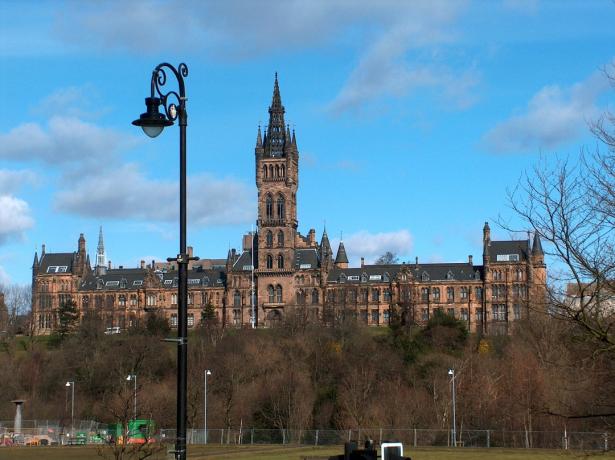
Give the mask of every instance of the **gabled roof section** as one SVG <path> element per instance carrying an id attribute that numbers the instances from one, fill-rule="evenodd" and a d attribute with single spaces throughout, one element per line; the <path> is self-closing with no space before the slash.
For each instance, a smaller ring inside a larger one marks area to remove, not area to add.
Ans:
<path id="1" fill-rule="evenodd" d="M 252 257 L 251 250 L 245 250 L 237 259 L 233 265 L 232 270 L 235 271 L 252 271 Z"/>
<path id="2" fill-rule="evenodd" d="M 308 248 L 306 249 L 299 249 L 295 250 L 295 269 L 315 269 L 319 267 L 319 260 L 317 250 L 314 248 Z"/>
<path id="3" fill-rule="evenodd" d="M 514 262 L 527 261 L 530 250 L 529 252 L 529 240 L 507 240 L 503 241 L 490 241 L 489 260 L 491 262 Z"/>
<path id="4" fill-rule="evenodd" d="M 403 268 L 412 274 L 415 280 L 419 282 L 450 281 L 474 281 L 482 279 L 482 267 L 478 266 L 474 266 L 467 263 L 435 263 L 433 264 L 405 264 L 383 265 L 366 265 L 362 267 L 342 269 L 335 268 L 329 272 L 328 282 L 338 282 L 342 281 L 348 284 L 375 284 L 392 281 Z"/>
<path id="5" fill-rule="evenodd" d="M 336 254 L 335 264 L 344 263 L 348 263 L 348 259 L 343 242 L 340 241 L 340 243 L 338 249 L 337 256 Z"/>
<path id="6" fill-rule="evenodd" d="M 75 259 L 76 253 L 45 253 L 41 256 L 40 263 L 39 274 L 48 274 L 73 273 L 73 262 Z"/>

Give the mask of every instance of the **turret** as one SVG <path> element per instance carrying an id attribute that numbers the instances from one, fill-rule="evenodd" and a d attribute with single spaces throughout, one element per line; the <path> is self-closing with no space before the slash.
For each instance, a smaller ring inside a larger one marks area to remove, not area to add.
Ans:
<path id="1" fill-rule="evenodd" d="M 106 263 L 106 257 L 105 253 L 103 235 L 102 226 L 100 226 L 99 233 L 99 238 L 97 247 L 96 270 L 96 275 L 98 276 L 105 275 L 107 270 Z"/>
<path id="2" fill-rule="evenodd" d="M 534 232 L 534 238 L 532 248 L 532 255 L 533 261 L 535 265 L 544 265 L 544 252 L 542 248 L 541 241 L 540 237 L 538 232 Z"/>
<path id="3" fill-rule="evenodd" d="M 488 222 L 485 222 L 485 224 L 483 228 L 483 265 L 488 267 L 489 263 L 489 255 L 490 241 L 491 243 L 490 236 L 490 228 Z"/>
<path id="4" fill-rule="evenodd" d="M 348 263 L 349 263 L 343 242 L 341 240 L 340 242 L 335 260 L 334 264 L 337 268 L 344 269 L 348 268 Z"/>

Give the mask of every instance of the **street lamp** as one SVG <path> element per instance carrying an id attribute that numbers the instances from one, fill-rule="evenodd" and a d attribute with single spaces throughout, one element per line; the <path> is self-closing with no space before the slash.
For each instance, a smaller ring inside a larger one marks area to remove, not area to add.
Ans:
<path id="1" fill-rule="evenodd" d="M 168 63 L 161 63 L 152 71 L 150 97 L 145 98 L 146 110 L 138 119 L 132 122 L 133 125 L 140 126 L 149 137 L 157 137 L 165 127 L 172 126 L 177 119 L 180 130 L 179 156 L 180 164 L 179 176 L 180 181 L 179 226 L 180 231 L 179 242 L 179 253 L 176 258 L 169 258 L 168 261 L 176 261 L 178 265 L 178 320 L 177 339 L 168 339 L 177 343 L 178 351 L 177 358 L 178 362 L 177 371 L 177 409 L 175 455 L 176 460 L 186 460 L 187 392 L 187 267 L 189 260 L 195 260 L 199 258 L 189 258 L 186 248 L 186 136 L 187 119 L 186 100 L 184 78 L 188 76 L 188 69 L 185 63 L 180 63 L 177 69 Z M 164 93 L 167 80 L 167 71 L 174 75 L 178 84 L 178 92 L 170 90 Z M 164 115 L 158 111 L 161 105 L 164 109 Z"/>
<path id="2" fill-rule="evenodd" d="M 204 375 L 204 443 L 207 444 L 207 376 L 212 375 L 212 374 L 211 370 L 205 370 Z"/>
<path id="3" fill-rule="evenodd" d="M 74 436 L 74 398 L 75 382 L 73 381 L 67 381 L 65 385 L 67 387 L 71 387 L 71 436 Z"/>
<path id="4" fill-rule="evenodd" d="M 133 420 L 137 420 L 137 378 L 136 374 L 129 374 L 126 379 L 128 381 L 133 381 L 134 383 L 134 398 L 133 407 L 134 415 Z"/>
<path id="5" fill-rule="evenodd" d="M 452 392 L 452 431 L 453 443 L 454 447 L 457 447 L 456 430 L 456 403 L 455 399 L 456 395 L 455 388 L 455 370 L 450 368 L 447 374 L 451 376 Z"/>

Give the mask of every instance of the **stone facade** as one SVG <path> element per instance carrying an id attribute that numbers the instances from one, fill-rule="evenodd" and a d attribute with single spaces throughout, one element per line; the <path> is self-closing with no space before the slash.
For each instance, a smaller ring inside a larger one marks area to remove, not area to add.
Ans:
<path id="1" fill-rule="evenodd" d="M 437 309 L 463 320 L 471 331 L 506 332 L 510 323 L 527 317 L 532 307 L 540 307 L 544 298 L 546 270 L 540 239 L 536 234 L 532 245 L 529 240 L 492 241 L 488 223 L 483 228 L 483 265 L 475 265 L 471 255 L 465 263 L 422 264 L 418 259 L 411 263 L 349 267 L 345 246 L 340 242 L 335 259 L 326 231 L 318 243 L 313 228 L 304 236 L 298 232 L 297 193 L 299 178 L 299 153 L 296 137 L 284 120 L 285 112 L 276 75 L 268 125 L 264 133 L 258 128 L 255 150 L 255 175 L 258 192 L 257 231 L 244 236 L 241 250 L 230 249 L 226 260 L 207 259 L 191 262 L 188 275 L 188 323 L 191 328 L 201 321 L 205 311 L 214 312 L 221 325 L 241 327 L 268 327 L 290 314 L 300 313 L 304 319 L 330 324 L 350 316 L 373 326 L 388 325 L 394 314 L 405 322 L 425 323 Z M 44 245 L 40 258 L 35 254 L 33 266 L 33 312 L 37 334 L 48 334 L 56 327 L 58 307 L 69 300 L 75 301 L 82 315 L 92 312 L 102 317 L 106 327 L 127 328 L 143 320 L 147 314 L 154 312 L 164 316 L 174 327 L 177 322 L 177 271 L 173 263 L 156 262 L 146 265 L 143 260 L 138 268 L 113 267 L 106 262 L 101 228 L 94 269 L 86 253 L 85 237 L 80 235 L 75 253 L 46 253 Z"/>

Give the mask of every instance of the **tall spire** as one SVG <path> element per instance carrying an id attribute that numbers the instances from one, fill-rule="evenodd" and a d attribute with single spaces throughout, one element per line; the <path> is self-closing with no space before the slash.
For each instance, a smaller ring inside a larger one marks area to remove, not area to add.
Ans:
<path id="1" fill-rule="evenodd" d="M 264 147 L 266 156 L 277 158 L 283 157 L 285 144 L 291 140 L 287 138 L 284 117 L 285 110 L 282 104 L 278 82 L 277 71 L 275 77 L 273 94 L 272 99 L 272 103 L 269 109 L 269 123 L 267 127 L 266 135 L 264 143 Z"/>
<path id="2" fill-rule="evenodd" d="M 261 131 L 261 127 L 259 123 L 258 128 L 256 144 L 256 148 L 262 148 L 263 145 Z"/>
<path id="3" fill-rule="evenodd" d="M 344 241 L 340 241 L 337 253 L 335 260 L 335 265 L 339 267 L 340 268 L 347 268 L 349 263 L 348 259 L 343 242 Z"/>
<path id="4" fill-rule="evenodd" d="M 100 226 L 99 233 L 99 238 L 97 248 L 96 268 L 98 274 L 104 274 L 106 271 L 106 259 L 104 246 L 102 225 Z"/>
<path id="5" fill-rule="evenodd" d="M 538 232 L 534 232 L 534 239 L 532 249 L 532 255 L 537 256 L 543 256 L 544 254 L 541 243 L 540 237 Z"/>

